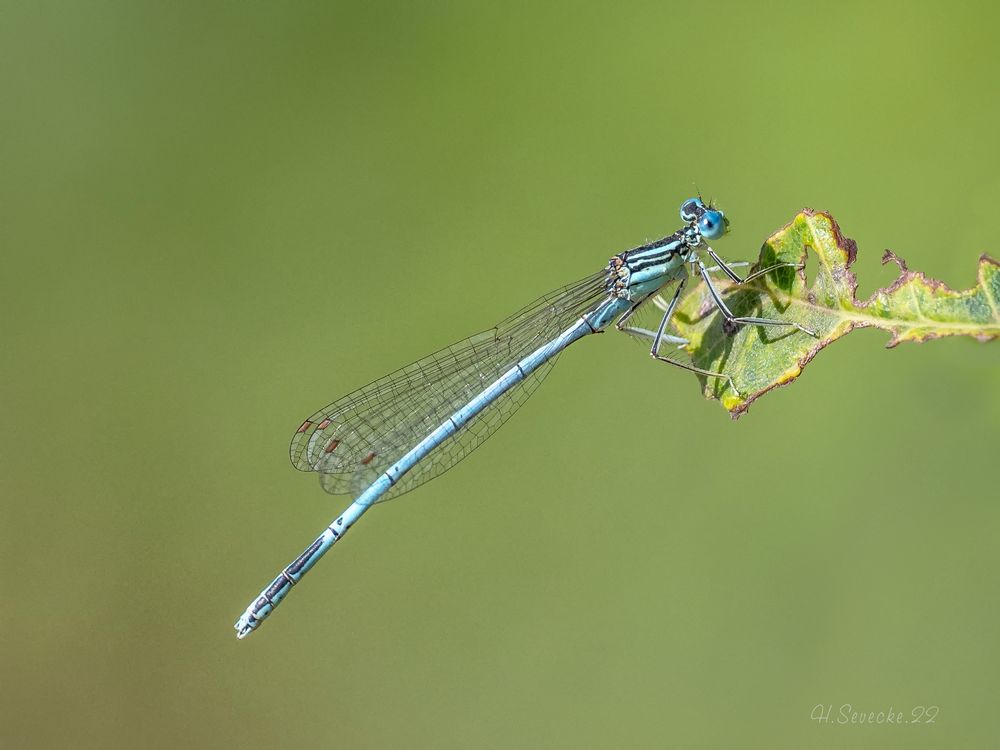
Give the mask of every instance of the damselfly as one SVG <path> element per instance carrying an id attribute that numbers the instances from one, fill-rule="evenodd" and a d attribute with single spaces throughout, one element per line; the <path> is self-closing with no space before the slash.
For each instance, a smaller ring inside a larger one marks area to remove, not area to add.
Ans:
<path id="1" fill-rule="evenodd" d="M 289 458 L 297 469 L 319 473 L 322 487 L 331 494 L 350 494 L 357 499 L 257 596 L 234 625 L 241 640 L 258 627 L 290 590 L 373 504 L 396 497 L 445 472 L 486 440 L 534 391 L 566 347 L 582 337 L 603 330 L 613 322 L 618 330 L 649 341 L 651 357 L 709 377 L 720 378 L 735 390 L 730 376 L 674 360 L 660 352 L 663 345 L 683 346 L 689 341 L 666 332 L 688 277 L 696 274 L 703 280 L 716 306 L 729 323 L 791 327 L 813 336 L 812 332 L 795 322 L 733 315 L 712 280 L 711 273 L 722 272 L 738 285 L 793 263 L 780 263 L 741 278 L 732 268 L 740 263 L 726 264 L 706 242 L 723 237 L 729 226 L 724 213 L 694 197 L 682 203 L 680 214 L 685 226 L 669 236 L 614 256 L 603 270 L 537 300 L 494 327 L 433 354 L 341 398 L 304 421 L 292 437 Z M 677 285 L 655 331 L 629 324 L 636 312 L 671 281 Z M 699 255 L 704 251 L 716 265 L 707 268 Z"/>

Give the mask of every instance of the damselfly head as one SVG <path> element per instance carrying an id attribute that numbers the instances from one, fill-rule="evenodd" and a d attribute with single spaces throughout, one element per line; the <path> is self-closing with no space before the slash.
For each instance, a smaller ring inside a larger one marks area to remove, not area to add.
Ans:
<path id="1" fill-rule="evenodd" d="M 711 204 L 706 205 L 700 197 L 687 199 L 680 208 L 680 215 L 683 221 L 696 226 L 701 236 L 708 240 L 715 240 L 720 238 L 728 231 L 729 223 L 722 211 L 715 209 Z"/>

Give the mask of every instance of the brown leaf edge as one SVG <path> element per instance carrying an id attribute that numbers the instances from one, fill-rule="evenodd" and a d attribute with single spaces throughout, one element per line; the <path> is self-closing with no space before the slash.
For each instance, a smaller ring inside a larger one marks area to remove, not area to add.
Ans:
<path id="1" fill-rule="evenodd" d="M 787 231 L 800 213 L 809 217 L 822 216 L 830 222 L 838 249 L 844 254 L 846 278 L 844 282 L 850 290 L 852 303 L 860 311 L 870 306 L 880 294 L 891 294 L 904 284 L 915 279 L 924 283 L 934 290 L 958 295 L 964 292 L 952 289 L 942 281 L 928 277 L 922 272 L 910 271 L 905 261 L 889 249 L 884 250 L 881 260 L 882 265 L 892 262 L 898 266 L 900 274 L 889 286 L 875 290 L 869 298 L 863 301 L 857 299 L 858 277 L 850 270 L 857 257 L 858 247 L 854 240 L 843 235 L 838 223 L 830 213 L 805 207 L 790 221 L 770 236 Z M 819 340 L 797 361 L 798 371 L 793 377 L 774 383 L 759 391 L 750 395 L 730 410 L 731 417 L 734 421 L 748 411 L 751 404 L 770 391 L 790 384 L 798 378 L 805 367 L 820 351 L 836 340 L 859 328 L 882 328 L 871 321 L 850 321 L 847 327 L 834 336 L 830 336 Z M 1000 268 L 1000 262 L 983 252 L 979 258 L 977 274 L 979 283 L 983 283 L 982 266 L 989 263 Z M 805 244 L 799 259 L 804 268 L 796 273 L 806 282 L 804 266 L 809 249 L 815 252 L 809 244 Z M 931 332 L 917 339 L 911 339 L 915 343 L 921 343 L 930 339 L 939 338 L 940 334 Z M 901 341 L 894 331 L 891 340 L 886 344 L 886 348 L 895 348 Z M 997 334 L 973 336 L 981 343 L 997 338 Z M 971 292 L 975 287 L 964 291 Z"/>

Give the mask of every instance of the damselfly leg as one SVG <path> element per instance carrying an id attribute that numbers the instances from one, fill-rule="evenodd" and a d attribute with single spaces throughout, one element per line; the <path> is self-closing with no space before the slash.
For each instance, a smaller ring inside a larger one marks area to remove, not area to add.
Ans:
<path id="1" fill-rule="evenodd" d="M 737 267 L 745 267 L 751 265 L 748 261 L 740 261 L 727 263 L 719 257 L 711 247 L 707 247 L 707 252 L 718 265 L 704 269 L 709 273 L 723 271 L 735 284 L 744 284 L 764 276 L 773 271 L 782 268 L 794 268 L 800 270 L 805 266 L 798 263 L 784 262 L 778 263 L 752 273 L 743 279 L 731 269 Z"/>
<path id="2" fill-rule="evenodd" d="M 681 347 L 690 343 L 688 339 L 665 333 L 667 327 L 675 311 L 687 279 L 683 277 L 678 282 L 673 296 L 664 313 L 656 332 L 641 328 L 624 325 L 627 321 L 650 297 L 645 298 L 634 305 L 617 321 L 616 326 L 619 331 L 652 339 L 650 354 L 654 359 L 680 368 L 692 372 L 710 377 L 718 378 L 726 382 L 738 396 L 739 392 L 730 376 L 683 363 L 660 354 L 660 347 L 665 343 L 676 344 Z"/>
<path id="3" fill-rule="evenodd" d="M 726 319 L 731 323 L 794 328 L 815 338 L 816 333 L 796 322 L 792 321 L 746 316 L 736 316 L 725 303 L 709 276 L 709 270 L 700 259 L 696 258 L 693 262 L 697 264 L 700 274 L 715 304 Z M 788 263 L 777 264 L 754 273 L 745 278 L 740 277 L 709 247 L 707 251 L 723 272 L 733 280 L 735 284 L 741 285 L 760 277 L 773 270 L 783 267 L 798 267 L 798 264 Z"/>
<path id="4" fill-rule="evenodd" d="M 644 328 L 626 325 L 633 315 L 651 299 L 655 293 L 651 293 L 631 306 L 616 322 L 616 329 L 621 332 L 656 341 L 659 334 L 661 342 L 676 344 L 681 346 L 689 344 L 689 339 L 662 333 L 664 327 L 662 322 L 658 331 L 654 331 Z M 684 285 L 684 280 L 681 280 L 675 293 L 671 305 L 675 306 L 681 290 Z M 651 352 L 654 356 L 658 351 L 658 344 L 656 350 Z M 670 315 L 674 312 L 670 309 Z"/>

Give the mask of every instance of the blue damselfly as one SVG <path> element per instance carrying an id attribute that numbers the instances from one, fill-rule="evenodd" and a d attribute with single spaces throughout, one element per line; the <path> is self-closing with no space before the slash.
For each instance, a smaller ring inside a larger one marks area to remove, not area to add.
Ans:
<path id="1" fill-rule="evenodd" d="M 689 342 L 666 331 L 688 277 L 695 274 L 703 280 L 716 306 L 730 324 L 794 327 L 807 334 L 815 334 L 795 322 L 734 315 L 714 285 L 710 274 L 720 271 L 740 285 L 780 267 L 796 265 L 783 262 L 741 278 L 732 267 L 747 264 L 726 264 L 706 242 L 723 237 L 729 224 L 722 212 L 694 197 L 682 203 L 680 214 L 685 226 L 669 236 L 614 256 L 603 270 L 545 296 L 490 329 L 443 349 L 353 392 L 307 418 L 296 431 L 290 445 L 291 462 L 298 469 L 317 473 L 326 492 L 355 496 L 353 503 L 258 595 L 236 622 L 237 637 L 243 638 L 259 626 L 289 591 L 373 504 L 398 496 L 446 471 L 486 440 L 534 391 L 567 346 L 614 323 L 618 330 L 649 341 L 651 357 L 706 376 L 722 379 L 735 390 L 731 377 L 674 360 L 660 352 L 664 344 L 683 346 Z M 636 312 L 671 281 L 677 285 L 655 331 L 629 324 Z M 716 265 L 707 268 L 699 255 L 703 250 Z"/>

